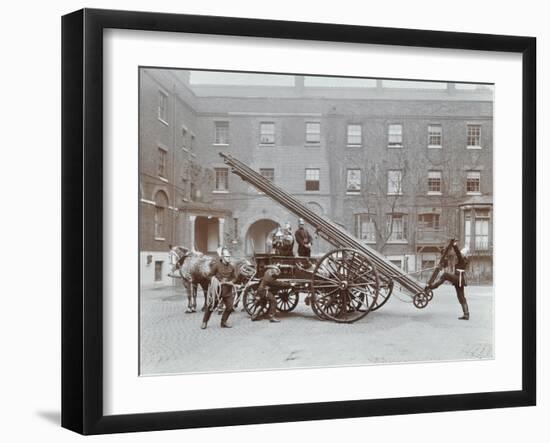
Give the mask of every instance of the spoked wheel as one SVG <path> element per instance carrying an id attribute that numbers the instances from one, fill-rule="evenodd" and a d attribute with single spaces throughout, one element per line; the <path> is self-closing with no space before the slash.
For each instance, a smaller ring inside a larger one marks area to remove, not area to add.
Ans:
<path id="1" fill-rule="evenodd" d="M 277 308 L 280 312 L 290 312 L 295 309 L 298 303 L 299 299 L 299 293 L 293 288 L 279 290 L 275 295 L 276 302 Z"/>
<path id="2" fill-rule="evenodd" d="M 243 302 L 245 310 L 251 317 L 259 317 L 265 314 L 269 311 L 269 300 L 264 296 L 259 294 L 258 289 L 259 283 L 255 283 L 246 287 L 243 292 Z"/>
<path id="3" fill-rule="evenodd" d="M 351 249 L 338 249 L 328 253 L 320 259 L 315 268 L 311 288 L 312 294 L 311 301 L 314 312 L 321 318 L 343 323 L 352 323 L 366 316 L 376 304 L 379 291 L 379 280 L 377 271 L 366 255 L 359 251 Z"/>
<path id="4" fill-rule="evenodd" d="M 425 308 L 428 305 L 429 301 L 428 297 L 424 292 L 420 292 L 416 294 L 415 294 L 413 298 L 413 303 L 416 308 L 421 309 Z"/>
<path id="5" fill-rule="evenodd" d="M 374 311 L 381 308 L 389 299 L 393 291 L 394 286 L 394 282 L 392 278 L 387 278 L 384 276 L 379 276 L 380 281 L 379 288 L 379 295 L 374 306 L 373 306 L 371 310 Z"/>

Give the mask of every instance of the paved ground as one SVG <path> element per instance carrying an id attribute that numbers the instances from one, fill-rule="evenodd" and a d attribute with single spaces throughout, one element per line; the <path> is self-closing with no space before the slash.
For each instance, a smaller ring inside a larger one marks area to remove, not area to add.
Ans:
<path id="1" fill-rule="evenodd" d="M 303 295 L 298 306 L 292 313 L 280 315 L 281 323 L 273 324 L 266 320 L 251 322 L 247 314 L 238 310 L 230 316 L 233 329 L 221 329 L 219 325 L 220 317 L 214 313 L 206 330 L 199 329 L 203 313 L 185 314 L 186 299 L 181 288 L 172 287 L 141 291 L 141 335 L 140 339 L 141 371 L 142 375 L 193 372 L 226 371 L 386 363 L 420 361 L 484 359 L 493 358 L 493 295 L 491 287 L 469 286 L 466 291 L 471 313 L 470 321 L 458 321 L 461 310 L 452 287 L 445 285 L 436 290 L 433 301 L 424 310 L 418 310 L 410 303 L 404 303 L 397 298 L 408 300 L 407 296 L 398 292 L 378 311 L 369 313 L 365 318 L 353 324 L 339 324 L 317 319 L 309 307 L 303 304 Z M 202 307 L 202 294 L 199 302 Z"/>

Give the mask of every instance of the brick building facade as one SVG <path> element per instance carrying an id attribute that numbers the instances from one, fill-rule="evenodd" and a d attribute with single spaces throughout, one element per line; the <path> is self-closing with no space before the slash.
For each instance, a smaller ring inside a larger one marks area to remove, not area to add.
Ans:
<path id="1" fill-rule="evenodd" d="M 439 83 L 417 84 L 367 80 L 360 86 L 320 86 L 317 78 L 293 76 L 291 86 L 193 83 L 193 72 L 178 70 L 142 69 L 140 75 L 140 236 L 142 284 L 165 284 L 168 244 L 180 244 L 212 254 L 222 244 L 230 247 L 236 257 L 269 250 L 269 233 L 287 220 L 295 227 L 297 218 L 231 173 L 219 156 L 219 152 L 230 153 L 260 172 L 320 214 L 339 224 L 409 272 L 433 266 L 440 246 L 450 237 L 460 238 L 461 244 L 468 243 L 472 254 L 471 274 L 474 281 L 492 281 L 492 151 L 493 97 L 491 87 Z M 331 247 L 317 238 L 313 252 L 320 255 Z"/>

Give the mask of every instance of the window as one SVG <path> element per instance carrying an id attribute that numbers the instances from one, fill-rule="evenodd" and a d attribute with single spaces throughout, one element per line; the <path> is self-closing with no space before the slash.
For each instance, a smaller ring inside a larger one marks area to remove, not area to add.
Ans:
<path id="1" fill-rule="evenodd" d="M 480 192 L 480 172 L 478 171 L 469 171 L 467 174 L 466 186 L 466 190 L 468 194 L 479 194 Z"/>
<path id="2" fill-rule="evenodd" d="M 428 128 L 428 147 L 431 148 L 441 148 L 442 144 L 442 126 L 440 125 L 429 125 Z"/>
<path id="3" fill-rule="evenodd" d="M 387 214 L 387 229 L 388 241 L 392 241 L 403 242 L 407 240 L 407 214 Z"/>
<path id="4" fill-rule="evenodd" d="M 465 217 L 464 236 L 465 246 L 471 247 L 471 218 L 469 214 L 466 214 Z"/>
<path id="5" fill-rule="evenodd" d="M 233 238 L 234 240 L 238 239 L 239 235 L 239 219 L 237 218 L 233 218 Z"/>
<path id="6" fill-rule="evenodd" d="M 272 182 L 274 181 L 274 169 L 270 168 L 260 168 L 260 174 L 265 178 Z"/>
<path id="7" fill-rule="evenodd" d="M 214 143 L 218 145 L 228 145 L 229 143 L 229 122 L 215 122 L 215 139 Z"/>
<path id="8" fill-rule="evenodd" d="M 489 248 L 489 210 L 476 209 L 475 216 L 475 240 L 474 242 L 476 251 L 487 251 Z"/>
<path id="9" fill-rule="evenodd" d="M 441 193 L 442 172 L 440 171 L 428 171 L 428 194 L 436 195 L 440 195 Z"/>
<path id="10" fill-rule="evenodd" d="M 158 118 L 162 121 L 167 124 L 168 95 L 167 95 L 161 91 L 159 91 L 158 113 Z"/>
<path id="11" fill-rule="evenodd" d="M 467 125 L 467 147 L 470 148 L 480 148 L 481 146 L 481 125 Z"/>
<path id="12" fill-rule="evenodd" d="M 306 143 L 311 144 L 319 144 L 320 142 L 320 123 L 316 122 L 310 122 L 306 123 Z"/>
<path id="13" fill-rule="evenodd" d="M 361 169 L 347 169 L 347 181 L 346 190 L 348 194 L 356 194 L 360 193 L 361 189 Z"/>
<path id="14" fill-rule="evenodd" d="M 167 151 L 162 148 L 158 148 L 158 175 L 165 178 L 166 177 L 166 173 Z"/>
<path id="15" fill-rule="evenodd" d="M 436 213 L 428 213 L 424 214 L 418 214 L 418 229 L 434 230 L 438 230 L 440 226 L 440 214 Z"/>
<path id="16" fill-rule="evenodd" d="M 320 191 L 320 169 L 305 169 L 305 191 Z"/>
<path id="17" fill-rule="evenodd" d="M 215 168 L 215 191 L 220 192 L 227 192 L 228 190 L 228 168 Z"/>
<path id="18" fill-rule="evenodd" d="M 163 261 L 155 261 L 155 271 L 154 280 L 155 282 L 162 281 L 162 277 L 163 273 L 162 271 L 163 267 Z"/>
<path id="19" fill-rule="evenodd" d="M 362 126 L 357 124 L 348 124 L 347 127 L 347 145 L 350 146 L 361 146 L 362 142 Z"/>
<path id="20" fill-rule="evenodd" d="M 485 251 L 489 249 L 489 220 L 485 218 L 476 218 L 475 227 L 475 251 Z"/>
<path id="21" fill-rule="evenodd" d="M 164 227 L 165 211 L 165 207 L 155 206 L 154 223 L 154 235 L 155 239 L 164 240 Z"/>
<path id="22" fill-rule="evenodd" d="M 275 124 L 271 122 L 264 122 L 260 124 L 260 144 L 265 145 L 270 145 L 275 143 Z"/>
<path id="23" fill-rule="evenodd" d="M 403 148 L 402 139 L 402 124 L 390 124 L 388 127 L 388 148 Z"/>
<path id="24" fill-rule="evenodd" d="M 402 195 L 402 170 L 388 170 L 388 195 Z"/>
<path id="25" fill-rule="evenodd" d="M 376 228 L 374 216 L 370 214 L 355 214 L 355 227 L 356 237 L 366 242 L 372 243 L 376 243 Z"/>
<path id="26" fill-rule="evenodd" d="M 195 135 L 191 134 L 190 139 L 190 145 L 189 147 L 191 151 L 193 151 L 195 147 Z"/>

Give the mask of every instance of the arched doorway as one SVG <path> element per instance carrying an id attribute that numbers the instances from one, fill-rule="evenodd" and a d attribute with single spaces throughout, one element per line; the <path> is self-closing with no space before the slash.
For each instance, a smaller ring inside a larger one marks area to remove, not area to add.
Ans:
<path id="1" fill-rule="evenodd" d="M 251 224 L 247 231 L 245 239 L 245 251 L 247 255 L 251 255 L 255 253 L 265 253 L 271 251 L 271 235 L 275 229 L 280 225 L 276 222 L 269 219 L 261 219 Z"/>
<path id="2" fill-rule="evenodd" d="M 197 216 L 195 223 L 195 247 L 199 252 L 214 254 L 220 244 L 219 233 L 219 220 L 215 217 Z"/>

